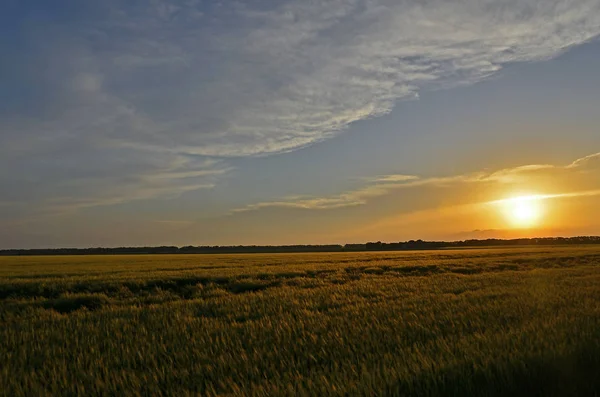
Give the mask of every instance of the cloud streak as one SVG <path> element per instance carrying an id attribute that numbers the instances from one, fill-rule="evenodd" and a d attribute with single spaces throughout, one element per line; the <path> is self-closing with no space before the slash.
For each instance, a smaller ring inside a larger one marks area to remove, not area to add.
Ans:
<path id="1" fill-rule="evenodd" d="M 462 185 L 489 184 L 510 184 L 534 179 L 544 172 L 554 176 L 563 173 L 572 175 L 578 172 L 587 172 L 593 169 L 593 160 L 600 159 L 600 152 L 578 159 L 566 166 L 556 166 L 547 164 L 539 165 L 528 165 L 488 172 L 477 172 L 459 175 L 424 178 L 400 174 L 379 176 L 373 178 L 368 181 L 366 186 L 336 195 L 325 197 L 307 197 L 299 196 L 285 198 L 281 200 L 270 201 L 253 204 L 233 210 L 231 214 L 249 211 L 253 211 L 272 207 L 305 209 L 310 210 L 325 210 L 364 205 L 371 199 L 387 195 L 396 190 L 423 187 L 444 187 Z M 482 204 L 498 204 L 516 200 L 528 199 L 535 200 L 563 198 L 586 197 L 600 195 L 600 188 L 565 193 L 529 195 L 517 198 L 509 198 L 490 201 Z"/>
<path id="2" fill-rule="evenodd" d="M 600 195 L 600 190 L 598 189 L 596 190 L 592 190 L 572 192 L 567 193 L 551 194 L 541 194 L 521 196 L 491 201 L 485 204 L 501 204 L 514 202 L 527 201 L 532 201 L 552 199 L 563 198 L 590 197 L 596 196 Z"/>

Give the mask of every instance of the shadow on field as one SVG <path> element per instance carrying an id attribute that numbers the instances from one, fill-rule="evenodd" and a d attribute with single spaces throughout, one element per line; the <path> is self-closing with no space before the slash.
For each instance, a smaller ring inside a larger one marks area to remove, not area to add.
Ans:
<path id="1" fill-rule="evenodd" d="M 600 347 L 596 344 L 583 347 L 564 357 L 545 355 L 509 360 L 483 366 L 477 366 L 472 363 L 446 368 L 436 368 L 434 372 L 426 372 L 409 379 L 405 379 L 386 388 L 384 395 L 395 396 L 484 396 L 488 397 L 519 396 L 527 397 L 536 396 L 550 397 L 555 396 L 597 396 L 600 389 L 600 377 L 597 370 L 600 366 Z"/>
<path id="2" fill-rule="evenodd" d="M 105 295 L 97 294 L 92 295 L 85 295 L 69 296 L 56 299 L 52 299 L 47 301 L 42 304 L 44 308 L 53 310 L 63 314 L 71 313 L 77 310 L 86 309 L 91 311 L 98 310 L 107 305 L 110 304 L 110 300 Z"/>

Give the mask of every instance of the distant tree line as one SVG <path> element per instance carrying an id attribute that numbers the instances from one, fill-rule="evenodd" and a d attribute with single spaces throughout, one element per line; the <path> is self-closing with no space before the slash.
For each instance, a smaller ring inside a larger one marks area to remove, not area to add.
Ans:
<path id="1" fill-rule="evenodd" d="M 569 245 L 592 244 L 600 244 L 600 236 L 581 236 L 577 237 L 556 237 L 534 238 L 504 239 L 485 239 L 483 240 L 473 239 L 449 242 L 445 241 L 435 241 L 413 240 L 402 242 L 393 243 L 371 242 L 367 243 L 365 247 L 365 251 L 386 251 L 409 250 L 428 250 L 446 248 L 479 247 L 509 246 L 530 245 Z"/>
<path id="2" fill-rule="evenodd" d="M 528 245 L 526 246 L 600 244 L 600 236 L 582 236 L 578 237 L 554 237 L 538 238 L 467 240 L 447 242 L 443 241 L 435 241 L 413 240 L 402 242 L 389 243 L 377 242 L 369 242 L 365 244 L 300 245 L 262 246 L 257 245 L 245 246 L 186 246 L 182 247 L 170 246 L 145 247 L 91 248 L 26 249 L 12 249 L 0 250 L 0 255 L 104 255 L 139 254 L 184 254 L 261 253 L 328 252 L 388 251 L 417 250 L 431 250 L 449 248 L 511 246 Z"/>
<path id="3" fill-rule="evenodd" d="M 342 245 L 295 245 L 273 246 L 246 246 L 240 245 L 238 246 L 185 246 L 181 247 L 173 246 L 144 247 L 92 248 L 69 248 L 47 249 L 16 249 L 0 250 L 0 255 L 97 255 L 110 254 L 114 255 L 131 254 L 200 254 L 223 253 L 246 253 L 311 252 L 335 252 L 344 250 Z"/>

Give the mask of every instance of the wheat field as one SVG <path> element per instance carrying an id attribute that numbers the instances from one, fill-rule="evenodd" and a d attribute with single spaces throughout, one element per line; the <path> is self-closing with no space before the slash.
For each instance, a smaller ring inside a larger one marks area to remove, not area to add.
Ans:
<path id="1" fill-rule="evenodd" d="M 598 396 L 600 392 L 600 247 L 588 246 L 448 250 L 411 252 L 287 254 L 0 257 L 0 392 L 6 396 L 69 395 L 342 396 Z"/>

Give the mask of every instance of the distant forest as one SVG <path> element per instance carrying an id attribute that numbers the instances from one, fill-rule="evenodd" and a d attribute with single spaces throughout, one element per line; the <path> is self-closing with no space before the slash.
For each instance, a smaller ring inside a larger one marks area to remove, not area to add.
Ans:
<path id="1" fill-rule="evenodd" d="M 255 245 L 249 246 L 186 246 L 182 247 L 170 246 L 146 247 L 90 248 L 25 249 L 12 249 L 0 250 L 0 255 L 6 256 L 23 255 L 108 255 L 131 254 L 206 254 L 229 253 L 283 253 L 306 252 L 345 252 L 378 251 L 427 250 L 454 248 L 519 246 L 568 245 L 593 244 L 600 244 L 600 236 L 581 236 L 579 237 L 559 237 L 537 238 L 468 240 L 448 242 L 444 241 L 434 241 L 414 240 L 393 243 L 369 242 L 364 244 L 300 245 L 260 246 Z"/>

